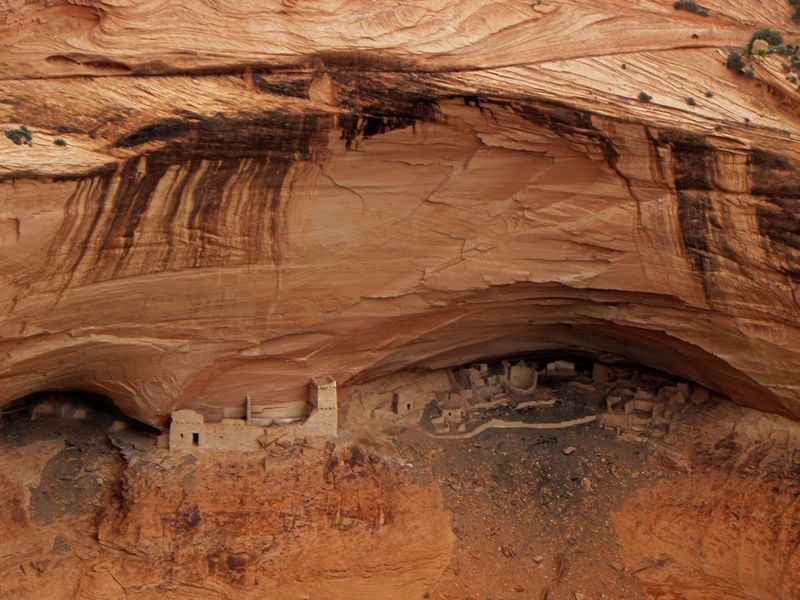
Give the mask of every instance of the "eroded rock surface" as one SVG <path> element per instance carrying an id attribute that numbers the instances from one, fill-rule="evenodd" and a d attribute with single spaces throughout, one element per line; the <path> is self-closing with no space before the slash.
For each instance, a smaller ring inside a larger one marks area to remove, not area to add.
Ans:
<path id="1" fill-rule="evenodd" d="M 450 560 L 454 538 L 438 485 L 430 481 L 416 481 L 402 468 L 392 447 L 356 444 L 322 450 L 301 446 L 275 447 L 270 454 L 216 453 L 173 455 L 155 450 L 154 438 L 138 438 L 139 449 L 118 439 L 113 446 L 89 424 L 48 422 L 56 426 L 74 436 L 69 444 L 45 429 L 51 438 L 0 449 L 0 505 L 4 508 L 0 523 L 5 539 L 0 565 L 0 598 L 48 598 L 54 600 L 81 598 L 260 598 L 278 595 L 283 598 L 352 598 L 354 594 L 372 598 L 420 597 L 435 583 Z"/>
<path id="2" fill-rule="evenodd" d="M 602 419 L 558 428 L 489 428 L 475 435 L 440 435 L 433 426 L 437 396 L 445 390 L 482 383 L 476 372 L 525 371 L 523 361 L 444 371 L 394 373 L 344 391 L 346 433 L 334 441 L 274 435 L 257 452 L 158 448 L 158 432 L 133 421 L 123 422 L 97 405 L 80 418 L 43 411 L 41 403 L 5 416 L 0 423 L 0 529 L 4 540 L 0 557 L 0 597 L 20 599 L 182 598 L 425 598 L 546 597 L 561 600 L 596 598 L 774 599 L 797 596 L 797 527 L 800 426 L 793 420 L 737 406 L 702 388 L 693 389 L 688 402 L 662 401 L 666 394 L 682 395 L 690 384 L 634 367 L 606 369 L 605 375 L 585 361 L 550 376 L 543 367 L 538 392 L 552 401 L 513 403 L 475 397 L 469 428 L 486 419 L 521 424 L 561 422 L 597 410 L 601 416 L 637 416 L 622 426 L 601 426 Z M 413 404 L 409 413 L 380 412 L 397 393 Z M 620 403 L 634 412 L 617 413 Z"/>
<path id="3" fill-rule="evenodd" d="M 672 471 L 667 478 L 642 487 L 629 497 L 613 520 L 622 545 L 621 553 L 629 571 L 640 580 L 644 591 L 650 598 L 679 597 L 694 600 L 707 598 L 760 599 L 794 598 L 800 593 L 800 585 L 794 575 L 799 564 L 797 515 L 800 508 L 798 484 L 800 431 L 796 424 L 780 418 L 721 404 L 704 414 L 694 415 L 672 430 L 670 440 L 662 445 L 661 455 Z"/>
<path id="4" fill-rule="evenodd" d="M 800 262 L 797 219 L 800 179 L 796 93 L 787 83 L 777 55 L 754 58 L 755 78 L 749 79 L 724 68 L 725 50 L 747 44 L 757 21 L 795 33 L 787 2 L 771 0 L 756 7 L 714 0 L 708 18 L 672 8 L 671 3 L 582 3 L 454 0 L 397 7 L 360 0 L 332 6 L 285 1 L 262 6 L 201 3 L 191 13 L 155 2 L 4 3 L 0 120 L 4 129 L 29 131 L 0 139 L 0 404 L 38 390 L 71 388 L 106 393 L 129 415 L 161 426 L 172 409 L 188 406 L 216 416 L 249 394 L 258 402 L 297 400 L 310 376 L 328 372 L 345 385 L 404 368 L 449 366 L 478 358 L 546 350 L 622 356 L 691 379 L 752 407 L 798 417 L 800 347 L 796 291 Z"/>

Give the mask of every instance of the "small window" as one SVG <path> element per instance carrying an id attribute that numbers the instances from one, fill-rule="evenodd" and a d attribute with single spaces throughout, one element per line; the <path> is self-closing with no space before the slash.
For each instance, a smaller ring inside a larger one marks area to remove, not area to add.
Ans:
<path id="1" fill-rule="evenodd" d="M 192 441 L 192 445 L 196 447 L 199 446 L 199 433 L 193 433 Z"/>

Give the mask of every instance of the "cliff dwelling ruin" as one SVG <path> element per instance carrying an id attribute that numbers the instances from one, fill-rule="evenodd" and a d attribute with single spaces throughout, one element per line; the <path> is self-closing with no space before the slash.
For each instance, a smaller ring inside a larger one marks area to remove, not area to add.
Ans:
<path id="1" fill-rule="evenodd" d="M 218 423 L 207 423 L 203 415 L 191 409 L 181 409 L 172 412 L 169 426 L 168 443 L 169 450 L 211 449 L 248 452 L 258 450 L 275 441 L 275 437 L 269 435 L 268 428 L 273 425 L 294 422 L 299 419 L 287 417 L 280 404 L 268 406 L 253 405 L 249 396 L 245 399 L 244 418 L 224 418 Z M 291 426 L 285 435 L 289 437 L 316 437 L 335 438 L 338 432 L 338 408 L 336 382 L 331 376 L 311 379 L 308 385 L 309 399 L 302 422 Z"/>
<path id="2" fill-rule="evenodd" d="M 800 600 L 800 0 L 650 0 L 577 2 L 505 0 L 182 2 L 175 0 L 5 0 L 0 9 L 0 600 L 375 599 L 390 600 Z"/>
<path id="3" fill-rule="evenodd" d="M 467 438 L 491 428 L 514 429 L 559 429 L 583 425 L 597 420 L 602 427 L 613 430 L 619 435 L 634 435 L 646 431 L 657 436 L 667 435 L 670 426 L 691 402 L 697 407 L 711 402 L 712 395 L 706 387 L 683 381 L 676 381 L 667 374 L 648 373 L 629 366 L 612 367 L 598 362 L 593 363 L 590 370 L 578 371 L 574 362 L 562 359 L 550 361 L 530 361 L 522 359 L 504 360 L 494 364 L 480 363 L 448 372 L 453 391 L 436 391 L 436 413 L 429 421 L 435 435 Z M 527 417 L 543 408 L 549 409 L 565 401 L 579 404 L 586 415 L 548 422 Z"/>

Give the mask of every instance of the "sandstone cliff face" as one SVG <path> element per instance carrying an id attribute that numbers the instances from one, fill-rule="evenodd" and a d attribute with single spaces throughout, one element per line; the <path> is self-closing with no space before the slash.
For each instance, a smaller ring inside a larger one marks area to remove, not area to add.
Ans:
<path id="1" fill-rule="evenodd" d="M 0 561 L 0 598 L 61 600 L 140 599 L 328 598 L 332 599 L 421 597 L 440 576 L 451 557 L 454 538 L 448 511 L 443 508 L 441 492 L 428 471 L 416 480 L 390 446 L 358 445 L 317 450 L 299 445 L 271 449 L 273 454 L 213 453 L 197 456 L 160 453 L 151 448 L 144 452 L 132 446 L 112 447 L 89 423 L 69 426 L 73 445 L 66 446 L 60 437 L 8 446 L 9 429 L 0 448 L 0 497 L 3 555 Z M 19 429 L 36 436 L 37 423 Z"/>
<path id="2" fill-rule="evenodd" d="M 31 142 L 0 138 L 0 404 L 41 389 L 79 389 L 107 393 L 128 415 L 160 425 L 174 408 L 191 406 L 212 415 L 250 395 L 258 402 L 298 399 L 309 376 L 328 372 L 344 384 L 411 367 L 437 367 L 523 352 L 564 351 L 623 357 L 689 378 L 756 408 L 800 417 L 800 341 L 796 291 L 800 268 L 800 161 L 796 91 L 786 82 L 777 56 L 754 58 L 755 78 L 749 80 L 724 68 L 725 47 L 744 45 L 763 20 L 792 34 L 788 3 L 772 0 L 755 7 L 714 0 L 708 18 L 672 9 L 671 2 L 481 2 L 469 0 L 412 3 L 399 9 L 361 0 L 333 6 L 286 0 L 282 3 L 198 3 L 191 11 L 154 2 L 5 2 L 2 23 L 0 123 L 9 131 L 26 126 Z"/>

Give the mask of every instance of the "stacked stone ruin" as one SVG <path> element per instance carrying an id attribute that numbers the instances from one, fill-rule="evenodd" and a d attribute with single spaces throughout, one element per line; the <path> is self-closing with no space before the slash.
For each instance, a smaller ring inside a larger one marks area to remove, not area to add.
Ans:
<path id="1" fill-rule="evenodd" d="M 710 399 L 711 393 L 707 388 L 694 384 L 683 382 L 672 385 L 663 386 L 654 394 L 640 387 L 635 388 L 623 379 L 618 379 L 618 384 L 605 398 L 605 411 L 599 414 L 599 422 L 604 427 L 612 429 L 619 433 L 628 432 L 641 432 L 653 428 L 667 429 L 690 403 L 701 405 Z"/>
<path id="2" fill-rule="evenodd" d="M 202 449 L 236 451 L 258 451 L 275 441 L 275 420 L 263 417 L 269 413 L 262 407 L 252 405 L 249 396 L 245 401 L 243 418 L 224 418 L 218 422 L 206 422 L 202 414 L 190 409 L 173 410 L 168 438 L 168 447 L 172 450 L 197 450 Z M 280 430 L 280 434 L 295 437 L 335 437 L 338 433 L 338 407 L 336 382 L 330 375 L 320 378 L 312 378 L 309 383 L 309 396 L 307 406 L 307 416 L 303 422 L 296 425 L 289 425 Z"/>
<path id="3" fill-rule="evenodd" d="M 492 374 L 488 364 L 480 363 L 452 372 L 451 380 L 455 391 L 438 393 L 436 398 L 439 415 L 431 420 L 438 433 L 447 433 L 454 427 L 457 432 L 466 432 L 470 414 L 491 409 L 500 406 L 514 408 L 526 408 L 534 406 L 553 406 L 554 400 L 542 396 L 538 389 L 538 385 L 540 373 L 537 369 L 537 365 L 521 359 L 515 362 L 505 360 L 501 361 L 502 372 Z M 544 372 L 559 376 L 576 373 L 574 364 L 566 361 L 546 364 Z"/>
<path id="4" fill-rule="evenodd" d="M 600 424 L 619 433 L 640 432 L 650 429 L 665 430 L 682 412 L 689 403 L 701 404 L 709 400 L 711 394 L 708 389 L 698 385 L 682 382 L 661 386 L 654 392 L 632 383 L 629 369 L 617 368 L 599 362 L 593 363 L 591 379 L 579 374 L 574 363 L 566 360 L 557 360 L 546 363 L 540 370 L 536 364 L 520 360 L 513 363 L 505 360 L 501 362 L 502 372 L 492 374 L 488 364 L 482 363 L 456 370 L 450 374 L 453 391 L 436 393 L 438 415 L 430 420 L 437 434 L 462 433 L 468 430 L 471 416 L 478 412 L 501 406 L 514 410 L 552 406 L 559 400 L 538 387 L 540 377 L 551 379 L 569 380 L 563 388 L 572 398 L 580 398 L 589 408 L 596 409 Z"/>

